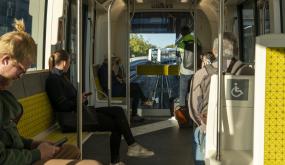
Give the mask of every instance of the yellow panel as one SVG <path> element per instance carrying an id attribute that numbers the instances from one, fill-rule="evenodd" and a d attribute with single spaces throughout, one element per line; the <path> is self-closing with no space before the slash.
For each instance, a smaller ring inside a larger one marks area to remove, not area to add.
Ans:
<path id="1" fill-rule="evenodd" d="M 160 64 L 146 64 L 142 65 L 137 65 L 137 75 L 168 75 L 168 65 Z"/>
<path id="2" fill-rule="evenodd" d="M 168 70 L 168 75 L 179 75 L 180 71 L 180 66 L 178 65 L 169 65 Z"/>
<path id="3" fill-rule="evenodd" d="M 21 99 L 18 101 L 22 104 L 24 111 L 23 115 L 17 125 L 20 134 L 25 137 L 31 138 L 42 132 L 51 126 L 54 122 L 53 114 L 52 109 L 47 96 L 46 93 L 41 93 L 25 98 Z"/>
<path id="4" fill-rule="evenodd" d="M 285 87 L 285 48 L 267 48 L 266 53 L 266 73 L 265 96 L 265 103 L 266 101 L 265 110 L 265 124 L 264 149 L 264 165 L 285 165 Z"/>

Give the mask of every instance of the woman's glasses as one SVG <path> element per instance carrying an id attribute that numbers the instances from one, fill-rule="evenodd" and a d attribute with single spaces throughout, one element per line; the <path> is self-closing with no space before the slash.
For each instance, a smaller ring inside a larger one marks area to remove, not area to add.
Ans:
<path id="1" fill-rule="evenodd" d="M 18 73 L 18 77 L 21 77 L 25 74 L 27 70 L 25 66 L 19 62 L 15 60 L 14 61 L 13 66 L 17 68 Z"/>

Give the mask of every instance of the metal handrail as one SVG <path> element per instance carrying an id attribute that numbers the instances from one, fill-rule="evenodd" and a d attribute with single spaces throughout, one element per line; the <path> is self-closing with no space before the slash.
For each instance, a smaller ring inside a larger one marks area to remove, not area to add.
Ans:
<path id="1" fill-rule="evenodd" d="M 112 92 L 111 85 L 112 81 L 111 74 L 112 73 L 111 68 L 111 57 L 112 59 L 111 54 L 111 45 L 112 47 L 111 42 L 111 12 L 112 6 L 115 0 L 112 0 L 109 5 L 108 8 L 108 106 L 111 106 L 111 96 Z"/>
<path id="2" fill-rule="evenodd" d="M 81 0 L 77 0 L 77 88 L 78 92 L 77 97 L 77 120 L 77 145 L 80 151 L 81 154 L 82 152 L 82 73 L 81 75 L 82 71 L 82 2 Z M 80 159 L 82 159 L 82 155 L 80 155 Z"/>
<path id="3" fill-rule="evenodd" d="M 198 54 L 197 49 L 197 0 L 194 0 L 194 74 L 197 70 L 197 52 Z"/>
<path id="4" fill-rule="evenodd" d="M 223 78 L 222 70 L 223 68 L 223 42 L 224 24 L 224 0 L 220 0 L 219 9 L 219 38 L 218 61 L 218 83 L 217 102 L 217 144 L 216 148 L 217 148 L 216 156 L 216 160 L 220 161 L 221 159 L 221 113 L 223 108 L 222 103 L 222 96 Z"/>

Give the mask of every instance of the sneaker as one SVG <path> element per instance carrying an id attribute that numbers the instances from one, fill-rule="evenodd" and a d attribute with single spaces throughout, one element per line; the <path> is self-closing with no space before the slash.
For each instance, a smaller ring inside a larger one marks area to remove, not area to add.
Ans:
<path id="1" fill-rule="evenodd" d="M 110 163 L 110 165 L 127 165 L 125 163 L 120 161 L 121 162 L 115 163 Z"/>
<path id="2" fill-rule="evenodd" d="M 134 144 L 128 147 L 128 150 L 127 155 L 131 157 L 146 157 L 153 156 L 154 154 L 154 152 L 145 148 L 137 143 Z"/>

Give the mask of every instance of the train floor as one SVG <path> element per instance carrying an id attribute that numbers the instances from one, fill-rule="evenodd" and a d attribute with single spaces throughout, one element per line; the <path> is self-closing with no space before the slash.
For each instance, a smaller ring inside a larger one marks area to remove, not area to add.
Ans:
<path id="1" fill-rule="evenodd" d="M 138 126 L 132 128 L 132 131 L 138 143 L 139 143 L 146 147 L 151 149 L 155 152 L 154 156 L 147 158 L 135 158 L 126 156 L 127 149 L 127 145 L 124 140 L 122 140 L 120 153 L 122 161 L 129 165 L 191 165 L 193 164 L 192 149 L 192 136 L 193 132 L 192 128 L 186 128 L 180 129 L 178 126 L 176 121 L 172 119 L 165 119 L 163 120 L 155 118 L 147 118 L 148 122 L 145 124 Z M 95 159 L 100 161 L 105 165 L 109 165 L 110 161 L 109 144 L 109 133 L 95 133 L 84 143 L 83 148 L 83 159 Z"/>

